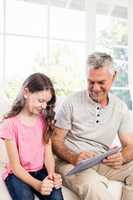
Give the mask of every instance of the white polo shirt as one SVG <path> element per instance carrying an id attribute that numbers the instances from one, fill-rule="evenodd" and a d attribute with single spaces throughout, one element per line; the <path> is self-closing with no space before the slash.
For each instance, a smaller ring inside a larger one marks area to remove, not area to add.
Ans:
<path id="1" fill-rule="evenodd" d="M 120 100 L 119 98 L 112 94 L 109 94 L 109 102 L 106 107 L 102 108 L 101 105 L 95 102 L 87 95 L 87 91 L 80 91 L 66 98 L 66 99 L 60 108 L 56 115 L 56 127 L 62 128 L 68 130 L 68 131 L 65 137 L 65 143 L 69 148 L 78 153 L 82 151 L 93 151 L 99 153 L 104 152 L 111 145 L 117 133 L 118 135 L 122 134 L 133 134 L 133 118 L 132 114 L 128 109 L 125 103 Z"/>

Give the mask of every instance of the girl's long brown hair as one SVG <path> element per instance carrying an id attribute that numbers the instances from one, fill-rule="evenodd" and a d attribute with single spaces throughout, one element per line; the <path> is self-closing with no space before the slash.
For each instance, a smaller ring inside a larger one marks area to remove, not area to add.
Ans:
<path id="1" fill-rule="evenodd" d="M 4 120 L 5 119 L 18 115 L 24 107 L 25 103 L 25 100 L 22 93 L 24 89 L 24 88 L 28 88 L 28 90 L 32 93 L 41 91 L 46 90 L 50 90 L 51 92 L 52 97 L 50 101 L 47 104 L 46 109 L 42 112 L 44 119 L 44 123 L 46 120 L 47 126 L 47 127 L 44 134 L 44 139 L 45 143 L 48 143 L 51 137 L 54 130 L 54 120 L 55 114 L 54 109 L 56 100 L 55 91 L 53 85 L 51 81 L 47 76 L 42 73 L 35 73 L 31 75 L 23 82 L 22 88 L 19 94 L 15 100 L 12 106 L 10 111 L 4 116 Z"/>

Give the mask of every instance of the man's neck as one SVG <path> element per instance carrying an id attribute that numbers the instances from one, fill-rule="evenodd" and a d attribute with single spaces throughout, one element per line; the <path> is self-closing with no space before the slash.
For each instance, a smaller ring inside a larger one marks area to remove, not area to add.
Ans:
<path id="1" fill-rule="evenodd" d="M 100 100 L 102 101 L 98 103 L 102 106 L 100 107 L 104 107 L 103 108 L 107 106 L 109 101 L 109 97 L 107 96 L 102 100 Z"/>

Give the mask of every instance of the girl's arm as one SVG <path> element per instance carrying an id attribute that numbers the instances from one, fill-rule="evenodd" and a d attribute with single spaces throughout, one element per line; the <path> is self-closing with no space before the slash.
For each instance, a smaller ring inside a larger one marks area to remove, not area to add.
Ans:
<path id="1" fill-rule="evenodd" d="M 14 175 L 15 175 L 22 180 L 22 181 L 31 186 L 36 190 L 42 194 L 44 194 L 46 195 L 51 193 L 53 186 L 53 181 L 52 181 L 47 178 L 42 181 L 40 181 L 31 176 L 21 165 L 19 158 L 18 150 L 17 149 L 16 145 L 14 141 L 10 139 L 5 139 L 5 142 L 8 155 L 10 164 L 12 170 Z M 47 186 L 47 191 L 46 189 Z"/>
<path id="2" fill-rule="evenodd" d="M 47 170 L 49 179 L 53 180 L 54 184 L 54 187 L 57 189 L 61 187 L 62 185 L 62 180 L 60 175 L 56 173 L 55 172 L 55 162 L 54 157 L 52 152 L 52 148 L 51 139 L 48 144 L 45 144 L 45 159 L 44 157 L 45 166 Z"/>
<path id="3" fill-rule="evenodd" d="M 55 162 L 54 157 L 52 151 L 52 147 L 51 140 L 49 140 L 49 143 L 45 144 L 45 148 L 44 159 L 44 163 L 48 173 L 48 175 L 51 175 L 55 173 Z"/>

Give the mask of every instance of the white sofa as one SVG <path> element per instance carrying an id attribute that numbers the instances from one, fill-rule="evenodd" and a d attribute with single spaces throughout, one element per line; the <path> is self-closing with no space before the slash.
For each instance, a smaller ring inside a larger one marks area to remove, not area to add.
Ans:
<path id="1" fill-rule="evenodd" d="M 7 161 L 7 155 L 6 150 L 4 145 L 4 141 L 0 139 L 0 200 L 11 200 L 10 195 L 9 195 L 5 185 L 2 179 L 1 180 L 1 175 L 4 169 L 5 164 Z M 112 199 L 115 200 L 119 200 L 121 199 L 122 187 L 122 183 L 115 181 L 110 181 L 109 187 L 108 189 L 109 191 L 112 195 Z M 64 200 L 83 200 L 81 199 L 71 191 L 67 188 L 63 186 L 63 190 Z M 7 111 L 7 107 L 10 107 L 7 104 L 9 103 L 4 99 L 4 101 L 1 100 L 2 98 L 0 100 L 0 111 L 2 108 L 2 112 L 3 114 L 3 110 Z M 58 106 L 56 108 L 57 110 L 62 101 L 59 101 Z M 36 196 L 36 200 L 38 199 Z M 4 102 L 6 101 L 6 103 Z M 5 107 L 6 105 L 6 109 Z"/>

